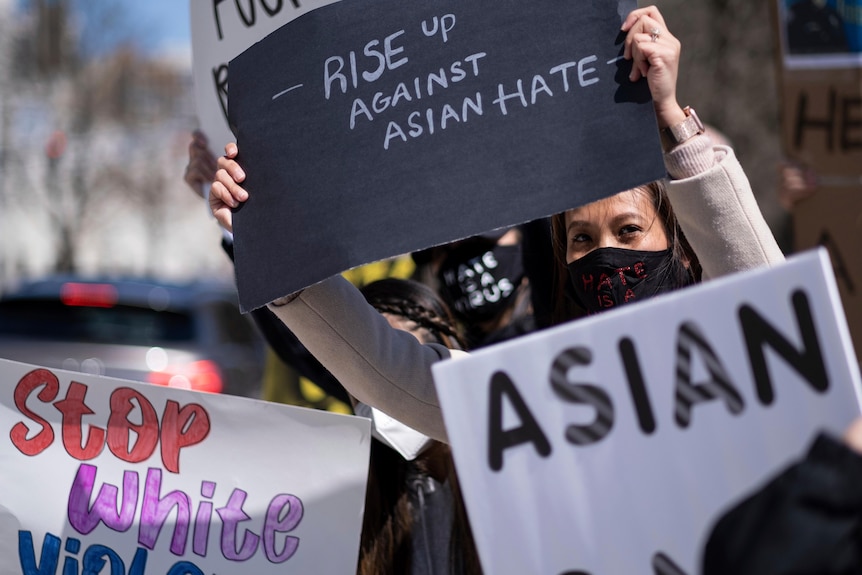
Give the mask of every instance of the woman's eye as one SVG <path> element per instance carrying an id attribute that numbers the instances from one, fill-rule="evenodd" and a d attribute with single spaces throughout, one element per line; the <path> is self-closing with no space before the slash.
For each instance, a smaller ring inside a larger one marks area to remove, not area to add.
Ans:
<path id="1" fill-rule="evenodd" d="M 571 242 L 574 243 L 582 243 L 590 241 L 590 236 L 586 234 L 582 233 L 578 234 L 574 234 L 572 237 Z"/>
<path id="2" fill-rule="evenodd" d="M 639 227 L 635 225 L 628 225 L 620 228 L 619 235 L 621 236 L 625 236 L 634 234 L 640 231 Z"/>

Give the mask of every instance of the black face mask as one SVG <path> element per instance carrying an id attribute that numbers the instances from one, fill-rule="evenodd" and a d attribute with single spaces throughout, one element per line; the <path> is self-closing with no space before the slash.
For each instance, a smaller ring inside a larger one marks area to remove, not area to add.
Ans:
<path id="1" fill-rule="evenodd" d="M 524 273 L 521 258 L 521 245 L 496 245 L 477 242 L 473 245 L 458 246 L 444 260 L 438 273 L 441 286 L 441 294 L 456 315 L 468 323 L 488 321 L 495 318 L 510 305 Z"/>
<path id="2" fill-rule="evenodd" d="M 641 251 L 607 247 L 597 249 L 568 264 L 569 277 L 574 293 L 575 301 L 591 315 L 621 305 L 650 298 L 658 294 L 684 287 L 692 283 L 692 279 L 686 268 L 674 258 L 672 249 L 660 251 Z"/>

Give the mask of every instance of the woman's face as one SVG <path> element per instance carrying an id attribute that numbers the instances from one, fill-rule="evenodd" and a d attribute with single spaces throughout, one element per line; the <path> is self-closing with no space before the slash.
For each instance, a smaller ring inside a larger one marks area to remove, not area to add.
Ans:
<path id="1" fill-rule="evenodd" d="M 669 248 L 668 235 L 658 218 L 649 193 L 640 189 L 633 189 L 565 212 L 566 242 L 566 262 L 570 263 L 596 249 L 603 247 L 612 247 L 645 251 L 660 251 Z"/>

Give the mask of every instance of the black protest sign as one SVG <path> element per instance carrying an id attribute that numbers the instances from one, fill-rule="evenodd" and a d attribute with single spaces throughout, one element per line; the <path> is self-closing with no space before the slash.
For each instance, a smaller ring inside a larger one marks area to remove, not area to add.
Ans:
<path id="1" fill-rule="evenodd" d="M 629 82 L 630 62 L 623 60 L 621 22 L 636 3 L 629 0 L 570 1 L 544 0 L 527 5 L 511 0 L 472 0 L 406 4 L 392 0 L 344 0 L 299 16 L 230 62 L 229 120 L 236 136 L 251 198 L 234 216 L 237 280 L 242 308 L 247 311 L 355 266 L 556 213 L 662 177 L 665 173 L 647 82 Z"/>

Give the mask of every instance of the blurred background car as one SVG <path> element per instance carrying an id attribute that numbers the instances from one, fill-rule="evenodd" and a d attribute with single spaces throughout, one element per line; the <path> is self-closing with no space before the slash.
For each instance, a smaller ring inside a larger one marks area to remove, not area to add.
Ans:
<path id="1" fill-rule="evenodd" d="M 51 368 L 69 370 L 194 390 L 259 398 L 261 391 L 266 349 L 264 341 L 250 319 L 238 312 L 236 291 L 229 283 L 195 282 L 181 285 L 134 279 L 100 281 L 73 277 L 50 277 L 21 284 L 0 296 L 0 358 Z"/>

